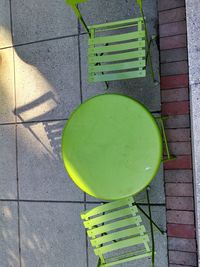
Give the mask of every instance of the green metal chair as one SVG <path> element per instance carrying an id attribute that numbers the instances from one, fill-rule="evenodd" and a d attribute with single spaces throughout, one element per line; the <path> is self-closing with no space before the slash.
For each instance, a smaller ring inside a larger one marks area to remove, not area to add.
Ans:
<path id="1" fill-rule="evenodd" d="M 148 59 L 149 61 L 153 82 L 155 80 L 150 51 L 150 42 L 148 37 L 146 24 L 142 4 L 142 0 L 137 0 L 137 3 L 140 9 L 141 17 L 120 21 L 89 26 L 85 22 L 78 8 L 78 4 L 88 0 L 66 0 L 66 3 L 70 5 L 81 22 L 89 35 L 88 46 L 88 78 L 89 82 L 105 82 L 108 88 L 108 81 L 112 81 L 135 78 L 144 77 L 146 76 L 146 65 Z"/>
<path id="2" fill-rule="evenodd" d="M 154 259 L 155 251 L 154 246 L 153 223 L 162 234 L 164 232 L 151 220 L 151 211 L 149 205 L 149 216 L 135 203 L 133 197 L 129 197 L 124 199 L 119 200 L 104 204 L 96 207 L 91 210 L 81 213 L 81 217 L 83 220 L 84 226 L 87 230 L 87 233 L 90 239 L 95 255 L 99 257 L 98 267 L 106 267 L 147 257 L 152 257 L 152 266 L 154 266 Z M 150 238 L 142 222 L 142 220 L 138 212 L 138 207 L 149 219 L 151 227 L 151 234 L 152 246 L 150 243 Z M 148 202 L 149 200 L 149 196 L 147 192 Z"/>

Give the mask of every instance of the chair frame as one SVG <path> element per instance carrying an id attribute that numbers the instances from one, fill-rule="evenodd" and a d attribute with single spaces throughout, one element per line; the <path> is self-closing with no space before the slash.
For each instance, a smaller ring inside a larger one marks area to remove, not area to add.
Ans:
<path id="1" fill-rule="evenodd" d="M 150 227 L 151 239 L 152 243 L 151 252 L 148 246 L 148 240 L 137 244 L 144 244 L 146 249 L 147 249 L 146 253 L 137 256 L 133 256 L 129 257 L 129 253 L 123 254 L 124 258 L 117 260 L 113 262 L 106 262 L 106 261 L 103 255 L 107 251 L 105 246 L 105 252 L 100 252 L 103 245 L 103 241 L 104 239 L 104 243 L 112 240 L 114 243 L 119 241 L 111 239 L 107 235 L 106 231 L 101 234 L 101 238 L 102 242 L 99 242 L 97 235 L 103 231 L 93 230 L 99 227 L 94 225 L 101 223 L 104 227 L 104 223 L 101 216 L 99 221 L 99 217 L 92 219 L 89 218 L 100 213 L 106 218 L 105 211 L 110 210 L 105 208 L 107 206 L 102 205 L 95 208 L 91 210 L 87 211 L 81 213 L 81 217 L 84 221 L 84 225 L 87 230 L 88 236 L 93 239 L 91 240 L 92 246 L 96 246 L 95 254 L 99 256 L 99 261 L 98 259 L 97 267 L 101 267 L 105 266 L 106 267 L 121 263 L 126 262 L 151 256 L 152 262 L 152 267 L 156 266 L 155 265 L 155 248 L 154 233 L 154 229 L 153 227 L 154 225 L 161 234 L 165 234 L 165 232 L 153 221 L 152 217 L 149 193 L 150 188 L 147 186 L 146 192 L 147 196 L 148 210 L 149 215 L 142 209 L 138 203 L 136 203 L 132 197 L 122 200 L 115 201 L 108 203 L 103 203 L 109 207 L 111 211 L 113 207 L 120 207 L 119 204 L 114 204 L 116 203 L 125 201 L 126 205 L 129 205 L 130 213 L 137 217 L 140 221 L 136 222 L 137 227 L 143 227 L 143 229 L 141 233 L 138 232 L 137 234 L 146 236 L 147 234 L 146 229 L 140 223 L 142 220 L 139 215 L 136 215 L 139 209 L 146 217 L 150 223 Z M 108 217 L 110 216 L 108 212 Z M 107 225 L 107 230 L 109 227 Z M 118 212 L 120 213 L 120 209 Z M 126 201 L 129 203 L 127 204 Z M 105 228 L 106 230 L 106 225 Z"/>
<path id="2" fill-rule="evenodd" d="M 147 61 L 149 62 L 150 70 L 152 79 L 154 83 L 157 83 L 155 79 L 155 76 L 153 68 L 152 58 L 151 53 L 151 49 L 152 39 L 149 40 L 148 34 L 147 31 L 147 26 L 144 14 L 142 0 L 136 0 L 137 4 L 139 7 L 143 22 L 145 35 L 146 49 L 146 55 L 145 62 L 146 60 L 145 68 L 146 70 Z M 89 36 L 89 38 L 93 38 L 94 36 L 94 31 L 95 27 L 93 26 L 99 26 L 97 25 L 91 26 L 87 26 L 87 25 L 78 7 L 78 4 L 88 1 L 86 0 L 66 0 L 66 2 L 69 6 L 70 5 L 77 17 L 80 21 L 85 29 Z M 139 73 L 139 76 L 133 77 L 128 77 L 127 79 L 132 78 L 143 77 L 144 77 L 144 73 L 141 77 Z M 106 88 L 107 90 L 108 88 L 108 81 L 103 80 L 101 80 L 105 82 Z M 102 56 L 103 54 L 102 52 L 100 55 L 96 54 L 96 56 Z M 112 80 L 119 80 L 119 78 L 116 78 L 118 79 L 113 78 Z M 100 63 L 96 63 L 96 65 L 101 65 Z M 105 23 L 105 25 L 109 24 L 110 23 Z M 104 74 L 104 72 L 101 72 L 101 74 Z M 121 79 L 125 79 L 127 78 L 120 78 Z M 108 45 L 107 43 L 104 45 Z M 125 19 L 124 23 L 126 21 Z M 102 25 L 104 24 L 99 24 Z"/>
<path id="3" fill-rule="evenodd" d="M 172 155 L 170 152 L 169 146 L 165 130 L 164 124 L 165 122 L 168 118 L 167 116 L 159 116 L 154 118 L 156 119 L 156 120 L 161 131 L 164 143 L 167 156 L 167 157 L 162 160 L 163 163 L 177 159 L 176 158 L 176 156 Z"/>

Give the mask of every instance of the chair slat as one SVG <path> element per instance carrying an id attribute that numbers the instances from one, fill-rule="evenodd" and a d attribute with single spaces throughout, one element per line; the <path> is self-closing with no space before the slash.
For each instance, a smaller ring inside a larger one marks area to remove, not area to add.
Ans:
<path id="1" fill-rule="evenodd" d="M 128 247 L 130 246 L 139 245 L 139 244 L 144 245 L 144 243 L 149 241 L 149 239 L 148 235 L 144 235 L 142 236 L 132 237 L 132 238 L 116 242 L 112 244 L 107 245 L 94 249 L 95 254 L 97 255 L 107 253 L 116 250 Z"/>
<path id="2" fill-rule="evenodd" d="M 144 40 L 140 41 L 137 41 L 120 44 L 117 44 L 105 46 L 106 45 L 98 46 L 90 46 L 88 50 L 89 57 L 91 54 L 93 55 L 97 53 L 104 53 L 111 52 L 124 51 L 139 48 L 145 48 L 145 41 Z"/>
<path id="3" fill-rule="evenodd" d="M 118 21 L 105 23 L 94 25 L 88 26 L 89 29 L 96 29 L 105 27 L 106 28 L 111 26 L 124 25 L 130 24 L 133 23 L 140 21 L 143 21 L 143 18 L 141 17 L 136 18 L 130 19 Z"/>
<path id="4" fill-rule="evenodd" d="M 136 71 L 132 71 L 120 73 L 112 74 L 108 74 L 94 75 L 89 77 L 89 81 L 94 82 L 100 82 L 107 81 L 120 80 L 134 78 L 145 77 L 146 73 L 146 70 L 140 70 Z"/>
<path id="5" fill-rule="evenodd" d="M 112 241 L 115 240 L 122 238 L 131 237 L 129 236 L 143 235 L 145 232 L 145 227 L 143 226 L 137 226 L 133 228 L 126 229 L 116 232 L 99 237 L 95 239 L 92 239 L 91 242 L 92 246 L 94 246 L 98 247 L 99 245 L 107 243 Z"/>
<path id="6" fill-rule="evenodd" d="M 127 262 L 138 259 L 141 259 L 146 257 L 150 257 L 152 256 L 152 252 L 150 251 L 151 252 L 146 252 L 141 250 L 140 252 L 141 254 L 130 257 L 126 257 L 122 259 L 116 260 L 114 258 L 112 262 L 109 262 L 105 264 L 106 265 L 102 264 L 101 267 L 105 266 L 108 267 L 112 266 L 116 266 L 116 264 L 119 264 Z"/>
<path id="7" fill-rule="evenodd" d="M 136 225 L 134 224 L 139 224 L 142 220 L 140 216 L 134 216 L 136 217 L 132 217 L 128 218 L 118 221 L 111 223 L 113 224 L 108 224 L 97 227 L 87 231 L 88 236 L 90 237 L 99 235 L 106 232 L 107 233 L 111 231 L 116 230 L 120 228 L 131 226 Z"/>
<path id="8" fill-rule="evenodd" d="M 90 45 L 97 44 L 103 44 L 116 42 L 127 41 L 133 39 L 144 38 L 145 36 L 145 31 L 135 31 L 137 32 L 133 32 L 122 34 L 107 36 L 91 38 L 88 40 L 88 44 Z"/>
<path id="9" fill-rule="evenodd" d="M 120 53 L 111 55 L 93 56 L 89 56 L 88 63 L 89 61 L 89 65 L 92 64 L 107 62 L 112 62 L 125 60 L 129 60 L 138 58 L 142 58 L 145 57 L 145 50 L 138 50 L 140 51 L 136 51 L 124 53 Z"/>
<path id="10" fill-rule="evenodd" d="M 117 71 L 129 69 L 140 68 L 144 67 L 146 62 L 145 60 L 134 60 L 136 61 L 122 62 L 123 63 L 110 64 L 95 66 L 91 67 L 91 65 L 88 70 L 90 74 L 91 73 L 103 72 L 110 71 Z"/>
<path id="11" fill-rule="evenodd" d="M 116 219 L 129 215 L 132 215 L 131 211 L 132 209 L 135 213 L 137 210 L 136 211 L 135 206 L 132 206 L 132 207 L 119 210 L 112 212 L 109 213 L 90 220 L 84 222 L 84 226 L 87 228 L 89 228 L 95 225 L 96 225 L 110 221 Z"/>
<path id="12" fill-rule="evenodd" d="M 123 199 L 104 204 L 96 207 L 91 210 L 83 212 L 81 215 L 81 218 L 87 220 L 89 217 L 97 215 L 107 211 L 110 211 L 117 208 L 130 205 L 135 202 L 134 201 L 134 200 L 131 196 L 130 198 Z M 136 210 L 137 212 L 137 209 Z"/>
<path id="13" fill-rule="evenodd" d="M 99 33 L 100 32 L 104 32 L 109 31 L 113 30 L 111 31 L 117 30 L 124 29 L 132 27 L 133 29 L 133 27 L 137 27 L 138 25 L 138 23 L 133 23 L 135 24 L 129 24 L 121 26 L 110 27 L 101 29 L 102 28 L 96 29 L 95 30 L 95 34 Z"/>

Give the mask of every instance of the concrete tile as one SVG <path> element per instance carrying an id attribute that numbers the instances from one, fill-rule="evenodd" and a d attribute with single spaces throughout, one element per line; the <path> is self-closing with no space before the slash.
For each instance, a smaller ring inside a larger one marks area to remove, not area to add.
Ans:
<path id="1" fill-rule="evenodd" d="M 164 185 L 164 181 L 163 176 L 164 178 L 163 171 L 163 167 L 162 165 L 158 173 L 149 186 L 150 186 L 149 196 L 150 198 L 150 203 L 155 204 L 165 204 L 165 196 Z M 146 195 L 146 191 L 145 190 L 136 196 L 135 197 L 135 201 L 139 202 L 140 203 L 147 203 Z"/>
<path id="2" fill-rule="evenodd" d="M 196 225 L 197 233 L 196 235 L 197 239 L 197 243 L 200 244 L 200 192 L 200 175 L 199 177 L 200 169 L 200 163 L 199 159 L 200 151 L 200 138 L 199 134 L 200 128 L 200 110 L 199 106 L 200 100 L 200 84 L 195 84 L 190 86 L 190 96 L 191 101 L 190 105 L 191 109 L 191 122 L 192 128 L 191 126 L 192 135 L 191 133 L 192 138 L 193 168 L 194 191 L 194 195 L 196 211 L 195 215 L 196 219 Z M 198 246 L 198 253 L 200 253 L 200 249 Z M 200 265 L 200 260 L 199 263 Z"/>
<path id="3" fill-rule="evenodd" d="M 139 17 L 141 16 L 138 6 L 135 1 L 127 0 L 117 1 L 117 5 L 115 0 L 108 1 L 104 0 L 99 1 L 97 0 L 92 0 L 94 1 L 87 2 L 79 5 L 82 15 L 85 20 L 87 25 L 90 25 L 103 23 L 110 22 Z M 156 33 L 157 29 L 157 4 L 155 0 L 153 1 L 144 0 L 143 3 L 144 12 L 148 25 L 149 25 L 148 29 L 150 34 Z"/>
<path id="4" fill-rule="evenodd" d="M 59 0 L 42 0 L 44 1 L 37 0 L 33 1 L 29 0 L 19 0 L 17 1 L 12 1 L 13 34 L 15 44 L 19 44 L 52 38 L 75 34 L 77 33 L 77 20 L 70 7 L 66 5 L 65 1 Z"/>
<path id="5" fill-rule="evenodd" d="M 16 84 L 17 106 L 16 114 L 18 115 L 18 120 L 25 121 L 37 121 L 53 119 L 65 119 L 76 106 L 80 104 L 80 89 L 79 76 L 78 53 L 78 45 L 76 36 L 62 39 L 38 43 L 17 47 L 17 50 L 15 54 L 16 74 Z"/>
<path id="6" fill-rule="evenodd" d="M 65 122 L 61 122 L 34 123 L 31 124 L 27 123 L 22 125 L 18 125 L 18 160 L 19 182 L 19 193 L 21 199 L 38 200 L 54 200 L 83 201 L 83 194 L 69 177 L 66 172 L 60 155 L 61 134 Z"/>
<path id="7" fill-rule="evenodd" d="M 167 237 L 166 235 L 162 235 L 158 232 L 156 232 L 154 237 L 155 239 L 155 248 L 156 252 L 155 259 L 155 267 L 166 267 L 168 266 L 167 247 Z M 156 223 L 164 230 L 166 229 L 166 222 L 165 207 L 154 206 L 153 208 L 152 206 L 152 216 Z M 124 267 L 137 267 L 142 266 L 147 267 L 151 266 L 151 259 L 145 258 L 143 259 L 126 263 L 117 266 Z M 97 260 L 98 260 L 94 253 L 92 248 L 90 244 L 90 242 L 88 242 L 89 246 L 88 248 L 89 258 L 89 267 L 91 267 L 96 266 Z M 149 231 L 150 231 L 149 223 L 150 222 L 145 219 L 147 218 L 140 214 L 143 218 L 143 222 L 148 232 Z M 88 206 L 87 204 L 87 209 L 91 209 L 96 206 L 95 205 L 89 204 Z M 142 207 L 143 209 L 147 211 L 146 207 Z"/>
<path id="8" fill-rule="evenodd" d="M 200 71 L 200 38 L 199 34 L 200 16 L 199 18 L 200 3 L 198 0 L 190 1 L 191 0 L 186 0 L 186 4 L 187 30 L 188 51 L 189 67 L 189 74 L 190 84 L 199 83 L 200 83 L 200 79 L 199 75 Z"/>
<path id="9" fill-rule="evenodd" d="M 20 218 L 21 240 L 21 247 L 22 265 L 23 267 L 27 266 L 32 267 L 38 266 L 49 267 L 53 267 L 57 266 L 61 267 L 68 266 L 70 267 L 75 266 L 86 267 L 86 247 L 85 232 L 80 217 L 80 212 L 83 211 L 83 204 L 50 203 L 32 203 L 20 203 Z"/>
<path id="10" fill-rule="evenodd" d="M 0 38 L 1 42 L 0 43 L 0 48 L 2 48 L 7 47 L 12 45 L 11 29 L 10 12 L 10 1 L 6 0 L 1 0 L 0 5 Z"/>
<path id="11" fill-rule="evenodd" d="M 163 167 L 162 165 L 158 173 L 149 186 L 150 186 L 149 197 L 150 195 L 150 202 L 153 204 L 165 204 L 165 195 L 164 188 L 163 171 Z M 147 203 L 146 192 L 146 190 L 143 191 L 134 197 L 135 201 L 136 201 L 139 203 Z M 86 195 L 86 200 L 89 202 L 102 202 L 102 200 L 100 199 L 93 198 L 92 196 L 88 195 Z"/>
<path id="12" fill-rule="evenodd" d="M 9 202 L 5 201 L 6 202 L 0 202 L 0 223 L 1 227 L 0 242 L 0 248 L 1 246 L 0 255 L 0 266 L 3 267 L 18 267 L 20 266 L 19 261 L 19 250 L 18 243 L 19 245 L 18 234 L 18 222 L 17 207 L 17 203 L 13 202 Z"/>
<path id="13" fill-rule="evenodd" d="M 1 146 L 0 153 L 0 198 L 3 199 L 13 199 L 17 198 L 17 188 L 16 167 L 16 154 L 15 133 L 15 126 L 2 126 L 1 124 L 0 129 L 0 148 Z"/>
<path id="14" fill-rule="evenodd" d="M 104 83 L 88 83 L 87 74 L 87 35 L 83 35 L 85 36 L 81 36 L 81 60 L 82 82 L 82 91 L 83 99 L 85 100 L 93 96 L 98 94 L 109 93 L 115 93 L 124 94 L 134 98 L 141 102 L 145 105 L 152 111 L 156 111 L 160 110 L 160 88 L 159 84 L 155 86 L 152 80 L 150 73 L 149 68 L 147 68 L 147 77 L 142 78 L 132 79 L 117 81 L 109 82 L 109 89 L 105 91 L 105 87 Z M 154 63 L 154 70 L 156 75 L 156 79 L 159 80 L 159 62 L 158 51 L 155 43 L 152 50 L 152 56 Z"/>
<path id="15" fill-rule="evenodd" d="M 15 105 L 14 80 L 14 71 L 13 56 L 13 52 L 12 48 L 8 48 L 10 49 L 6 49 L 0 50 L 0 96 L 1 94 L 0 101 L 0 123 L 13 122 L 15 121 L 14 110 Z M 1 36 L 0 39 L 1 41 Z"/>

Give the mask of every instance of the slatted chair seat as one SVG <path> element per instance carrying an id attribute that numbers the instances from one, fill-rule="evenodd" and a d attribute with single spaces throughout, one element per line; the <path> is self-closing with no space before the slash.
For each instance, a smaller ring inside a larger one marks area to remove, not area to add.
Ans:
<path id="1" fill-rule="evenodd" d="M 143 18 L 133 19 L 120 21 L 112 23 L 101 24 L 99 25 L 94 25 L 89 28 L 91 36 L 88 41 L 88 68 L 89 82 L 97 82 L 118 80 L 142 77 L 146 77 L 146 63 L 145 38 L 144 23 Z M 129 32 L 119 34 L 118 31 L 122 31 L 122 28 Z M 109 35 L 103 36 L 104 33 L 108 34 L 108 31 L 112 33 Z"/>
<path id="2" fill-rule="evenodd" d="M 139 215 L 137 207 L 133 205 L 134 199 L 131 197 L 121 200 L 115 201 L 96 207 L 91 210 L 81 213 L 81 217 L 83 221 L 84 226 L 87 230 L 88 237 L 90 238 L 91 244 L 93 246 L 95 255 L 99 257 L 99 261 L 98 266 L 110 266 L 134 260 L 152 256 L 152 251 L 150 245 L 150 239 Z"/>

